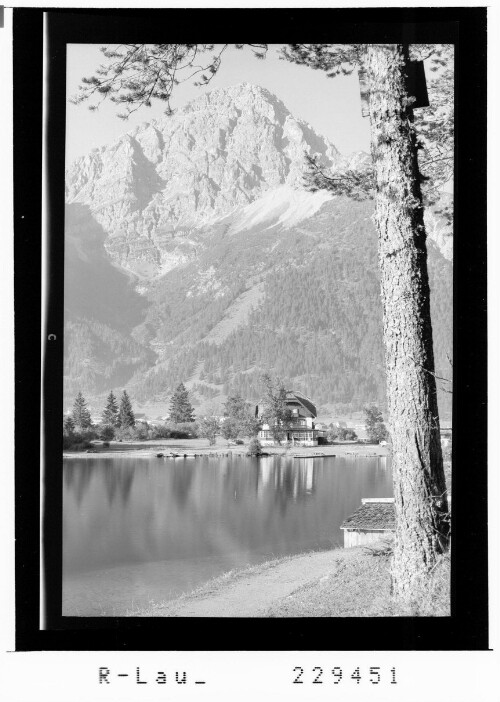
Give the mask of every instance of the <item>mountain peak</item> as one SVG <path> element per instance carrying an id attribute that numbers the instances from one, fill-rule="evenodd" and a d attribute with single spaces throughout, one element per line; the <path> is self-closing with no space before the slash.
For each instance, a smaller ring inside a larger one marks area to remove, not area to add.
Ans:
<path id="1" fill-rule="evenodd" d="M 294 118 L 281 100 L 264 87 L 246 82 L 205 92 L 172 116 L 145 123 L 125 134 L 113 143 L 74 163 L 67 172 L 67 202 L 87 205 L 107 235 L 106 248 L 114 260 L 125 268 L 137 272 L 147 270 L 148 276 L 160 273 L 171 265 L 171 241 L 177 232 L 187 233 L 204 227 L 256 201 L 268 193 L 284 186 L 301 191 L 306 153 L 317 155 L 325 168 L 333 167 L 341 158 L 334 146 L 305 122 Z"/>
<path id="2" fill-rule="evenodd" d="M 180 115 L 187 115 L 194 112 L 215 109 L 219 111 L 248 110 L 252 113 L 257 113 L 273 121 L 283 122 L 287 117 L 292 115 L 281 100 L 267 89 L 259 85 L 246 82 L 242 82 L 230 86 L 215 88 L 197 97 L 180 110 Z M 166 125 L 168 121 L 164 119 L 161 125 Z"/>

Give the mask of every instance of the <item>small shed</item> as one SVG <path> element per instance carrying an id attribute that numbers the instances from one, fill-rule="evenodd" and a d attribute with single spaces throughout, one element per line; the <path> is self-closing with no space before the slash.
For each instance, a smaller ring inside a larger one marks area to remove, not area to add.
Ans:
<path id="1" fill-rule="evenodd" d="M 339 526 L 344 531 L 344 547 L 346 548 L 368 544 L 377 541 L 385 536 L 392 534 L 395 530 L 395 519 L 394 498 L 363 498 L 361 506 Z"/>

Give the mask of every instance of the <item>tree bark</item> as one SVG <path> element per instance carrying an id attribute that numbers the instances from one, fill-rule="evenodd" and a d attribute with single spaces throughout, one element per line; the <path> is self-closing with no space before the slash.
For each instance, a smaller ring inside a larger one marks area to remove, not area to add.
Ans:
<path id="1" fill-rule="evenodd" d="M 411 101 L 407 91 L 406 70 L 409 60 L 408 45 L 368 45 L 364 51 L 363 66 L 368 79 L 372 154 L 376 175 L 376 198 L 375 221 L 378 234 L 389 415 L 389 422 L 393 448 L 393 474 L 396 516 L 396 535 L 392 574 L 395 594 L 409 600 L 423 587 L 438 555 L 447 547 L 448 537 L 446 514 L 448 510 L 441 446 L 434 366 L 425 227 Z"/>

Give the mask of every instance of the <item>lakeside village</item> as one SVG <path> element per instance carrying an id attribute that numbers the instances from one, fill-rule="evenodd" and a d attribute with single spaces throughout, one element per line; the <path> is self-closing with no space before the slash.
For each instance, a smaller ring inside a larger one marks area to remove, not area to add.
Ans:
<path id="1" fill-rule="evenodd" d="M 299 391 L 286 389 L 280 381 L 272 381 L 269 376 L 264 376 L 265 394 L 260 402 L 254 405 L 238 395 L 229 396 L 220 413 L 212 412 L 197 419 L 185 385 L 180 382 L 170 401 L 169 414 L 152 419 L 134 411 L 127 391 L 123 390 L 120 401 L 111 390 L 101 415 L 92 414 L 82 393 L 77 393 L 72 410 L 68 409 L 63 419 L 63 448 L 67 456 L 76 453 L 99 453 L 112 450 L 121 452 L 160 445 L 163 441 L 167 447 L 172 440 L 181 441 L 182 446 L 203 449 L 202 455 L 215 446 L 223 446 L 251 456 L 259 456 L 301 448 L 300 456 L 321 455 L 323 449 L 334 446 L 364 446 L 364 450 L 377 448 L 376 453 L 362 455 L 389 455 L 391 450 L 389 434 L 381 411 L 374 403 L 363 408 L 364 421 L 349 428 L 345 421 L 317 422 L 318 413 L 314 402 Z M 441 427 L 441 441 L 445 460 L 451 458 L 452 429 Z M 197 455 L 190 452 L 182 457 Z M 164 455 L 179 456 L 173 452 Z"/>
<path id="2" fill-rule="evenodd" d="M 125 449 L 124 445 L 164 440 L 182 440 L 184 445 L 190 441 L 203 439 L 209 448 L 216 445 L 218 436 L 227 448 L 240 446 L 249 456 L 267 455 L 267 449 L 279 448 L 287 450 L 297 447 L 313 449 L 343 443 L 388 446 L 388 434 L 381 411 L 373 404 L 364 409 L 366 438 L 359 439 L 355 428 L 348 427 L 344 421 L 333 421 L 328 424 L 317 421 L 317 409 L 313 402 L 301 392 L 287 389 L 278 381 L 274 382 L 266 377 L 266 392 L 259 404 L 251 404 L 239 395 L 229 396 L 222 409 L 222 414 L 211 413 L 197 419 L 186 388 L 182 382 L 171 397 L 169 414 L 152 419 L 134 412 L 128 393 L 124 390 L 120 400 L 110 391 L 101 415 L 93 416 L 82 393 L 77 393 L 72 410 L 67 410 L 63 425 L 63 446 L 65 451 L 99 452 L 114 445 L 116 450 Z M 318 450 L 310 455 L 318 455 Z"/>
<path id="3" fill-rule="evenodd" d="M 228 457 L 242 455 L 258 457 L 271 455 L 297 458 L 337 456 L 385 457 L 391 453 L 390 438 L 380 410 L 374 404 L 364 407 L 364 426 L 356 427 L 364 436 L 360 438 L 354 428 L 348 427 L 344 421 L 317 422 L 317 409 L 313 402 L 301 392 L 288 390 L 279 382 L 266 377 L 264 398 L 257 404 L 251 404 L 238 395 L 228 397 L 221 416 L 214 414 L 197 419 L 186 388 L 181 382 L 171 398 L 169 415 L 153 419 L 134 413 L 128 393 L 124 390 L 119 401 L 110 391 L 102 415 L 93 417 L 81 392 L 75 398 L 73 409 L 65 415 L 63 427 L 64 456 L 96 454 L 103 457 L 128 456 L 182 459 L 210 456 Z M 382 535 L 391 535 L 395 528 L 393 498 L 364 498 L 359 509 L 342 524 L 344 547 L 358 546 L 378 541 Z M 443 429 L 441 438 L 448 482 L 451 483 L 451 429 Z"/>

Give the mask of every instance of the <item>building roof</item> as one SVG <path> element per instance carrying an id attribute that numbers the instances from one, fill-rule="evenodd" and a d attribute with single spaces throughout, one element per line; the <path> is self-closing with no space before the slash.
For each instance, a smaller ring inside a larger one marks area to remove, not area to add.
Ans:
<path id="1" fill-rule="evenodd" d="M 362 499 L 362 505 L 353 514 L 343 521 L 340 527 L 342 529 L 379 530 L 395 530 L 395 511 L 393 498 L 380 498 L 366 499 Z"/>
<path id="2" fill-rule="evenodd" d="M 289 406 L 296 404 L 301 405 L 312 418 L 316 418 L 317 414 L 316 407 L 311 400 L 301 393 L 297 391 L 286 391 L 286 401 Z M 256 416 L 262 416 L 264 413 L 265 405 L 264 401 L 260 400 L 256 407 Z"/>
<path id="3" fill-rule="evenodd" d="M 297 391 L 287 391 L 286 396 L 287 401 L 297 401 L 302 404 L 304 408 L 308 410 L 314 418 L 317 416 L 316 408 L 312 401 L 301 393 Z"/>

